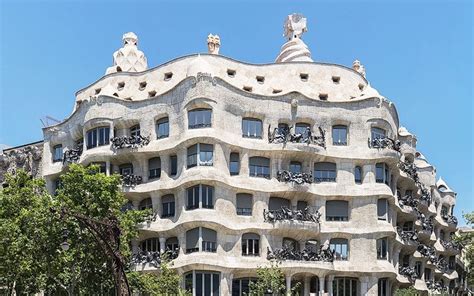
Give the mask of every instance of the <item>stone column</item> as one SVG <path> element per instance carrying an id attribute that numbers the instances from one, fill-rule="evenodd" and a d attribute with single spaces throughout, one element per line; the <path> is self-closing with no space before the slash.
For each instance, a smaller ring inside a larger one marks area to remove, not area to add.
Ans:
<path id="1" fill-rule="evenodd" d="M 366 276 L 362 277 L 360 277 L 360 295 L 366 295 L 368 294 L 369 278 Z"/>
<path id="2" fill-rule="evenodd" d="M 166 238 L 162 237 L 159 238 L 160 246 L 160 253 L 164 253 L 166 248 L 165 243 L 166 245 Z"/>
<path id="3" fill-rule="evenodd" d="M 322 274 L 319 278 L 319 295 L 322 296 L 325 292 L 325 276 L 323 275 Z"/>
<path id="4" fill-rule="evenodd" d="M 309 276 L 305 276 L 304 279 L 304 288 L 303 295 L 309 295 L 310 291 L 310 283 L 311 277 Z"/>
<path id="5" fill-rule="evenodd" d="M 333 294 L 333 285 L 334 275 L 330 275 L 328 276 L 327 285 L 327 290 L 329 295 L 332 296 Z M 364 295 L 363 293 L 362 295 Z"/>
<path id="6" fill-rule="evenodd" d="M 286 275 L 286 294 L 289 296 L 291 296 L 291 282 L 292 276 L 290 275 Z"/>
<path id="7" fill-rule="evenodd" d="M 107 160 L 106 163 L 106 175 L 109 176 L 111 175 L 111 165 L 110 160 Z"/>
<path id="8" fill-rule="evenodd" d="M 376 277 L 369 277 L 367 295 L 371 295 L 376 296 L 378 295 L 378 278 Z M 390 295 L 389 293 L 388 295 Z"/>
<path id="9" fill-rule="evenodd" d="M 221 283 L 221 295 L 232 295 L 232 284 L 233 274 L 229 272 L 230 273 L 224 273 L 222 274 Z"/>
<path id="10" fill-rule="evenodd" d="M 141 169 L 143 183 L 148 182 L 148 168 L 149 170 L 148 164 L 148 160 L 146 159 L 140 159 L 139 161 L 140 167 L 141 165 L 142 171 Z"/>

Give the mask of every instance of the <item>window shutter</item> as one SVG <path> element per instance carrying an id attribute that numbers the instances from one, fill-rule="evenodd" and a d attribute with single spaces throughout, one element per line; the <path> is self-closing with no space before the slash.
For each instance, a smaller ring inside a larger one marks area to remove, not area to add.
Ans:
<path id="1" fill-rule="evenodd" d="M 329 216 L 348 217 L 348 202 L 346 201 L 340 201 L 334 200 L 336 201 L 327 201 L 326 204 L 326 216 Z"/>
<path id="2" fill-rule="evenodd" d="M 156 169 L 160 169 L 161 167 L 161 161 L 159 157 L 157 157 L 149 159 L 149 170 Z"/>
<path id="3" fill-rule="evenodd" d="M 202 240 L 205 241 L 213 242 L 217 242 L 217 235 L 216 231 L 215 231 L 211 229 L 206 228 L 202 228 Z"/>
<path id="4" fill-rule="evenodd" d="M 237 195 L 237 208 L 252 208 L 252 194 L 240 193 L 238 194 Z"/>
<path id="5" fill-rule="evenodd" d="M 278 197 L 270 197 L 269 206 L 269 210 L 272 211 L 281 209 L 283 207 L 290 207 L 290 201 L 287 199 L 282 198 Z"/>
<path id="6" fill-rule="evenodd" d="M 199 228 L 195 228 L 186 232 L 186 248 L 189 249 L 193 248 L 197 248 L 199 247 L 198 242 L 199 244 Z"/>

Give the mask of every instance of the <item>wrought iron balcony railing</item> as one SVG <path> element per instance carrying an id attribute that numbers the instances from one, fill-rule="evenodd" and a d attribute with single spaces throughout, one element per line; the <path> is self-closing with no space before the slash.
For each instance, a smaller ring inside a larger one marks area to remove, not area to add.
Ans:
<path id="1" fill-rule="evenodd" d="M 161 253 L 158 251 L 140 251 L 137 253 L 132 255 L 132 264 L 149 264 L 155 267 L 159 267 L 162 261 L 165 260 L 172 260 L 177 258 L 179 254 L 177 250 L 166 250 L 165 252 Z"/>
<path id="2" fill-rule="evenodd" d="M 460 250 L 460 245 L 456 242 L 454 241 L 440 240 L 440 244 L 447 250 L 456 250 L 454 251 Z"/>
<path id="3" fill-rule="evenodd" d="M 83 150 L 82 146 L 80 146 L 73 149 L 65 150 L 63 154 L 63 164 L 66 163 L 75 163 L 79 161 L 80 157 L 82 154 Z"/>
<path id="4" fill-rule="evenodd" d="M 418 173 L 418 169 L 414 163 L 405 161 L 406 162 L 399 161 L 398 165 L 399 169 L 405 173 L 412 178 L 415 182 L 419 181 Z"/>
<path id="5" fill-rule="evenodd" d="M 418 205 L 418 201 L 411 195 L 406 195 L 402 197 L 400 197 L 398 198 L 398 202 L 401 207 L 403 207 L 408 206 L 412 208 L 416 208 Z"/>
<path id="6" fill-rule="evenodd" d="M 436 281 L 436 282 L 433 280 L 428 280 L 430 281 L 426 281 L 426 285 L 429 290 L 434 291 L 441 292 L 445 290 L 445 287 L 442 281 Z"/>
<path id="7" fill-rule="evenodd" d="M 277 174 L 277 180 L 280 182 L 289 182 L 300 185 L 306 183 L 311 184 L 313 181 L 313 177 L 311 172 L 309 173 L 298 173 L 284 170 L 282 171 L 278 171 Z"/>
<path id="8" fill-rule="evenodd" d="M 142 180 L 142 177 L 137 175 L 129 174 L 122 176 L 122 182 L 123 186 L 128 187 L 134 187 L 137 185 L 141 184 Z"/>
<path id="9" fill-rule="evenodd" d="M 320 136 L 313 136 L 310 127 L 307 128 L 304 133 L 291 133 L 292 128 L 286 127 L 278 127 L 274 128 L 273 132 L 271 132 L 271 125 L 269 125 L 268 130 L 268 139 L 269 143 L 280 144 L 282 143 L 285 144 L 288 142 L 296 143 L 300 143 L 313 144 L 326 148 L 326 141 L 325 132 L 320 126 L 319 129 Z"/>
<path id="10" fill-rule="evenodd" d="M 368 138 L 368 144 L 369 148 L 386 149 L 384 148 L 392 149 L 396 151 L 400 151 L 400 141 L 398 140 L 394 140 L 390 138 L 386 137 L 382 138 L 377 138 L 371 139 L 373 138 Z"/>
<path id="11" fill-rule="evenodd" d="M 286 220 L 291 221 L 307 221 L 317 223 L 319 223 L 321 215 L 317 210 L 312 208 L 308 207 L 302 210 L 298 209 L 291 209 L 287 207 L 282 207 L 281 209 L 275 210 L 264 210 L 264 221 L 267 222 L 273 223 L 277 221 L 282 221 Z"/>
<path id="12" fill-rule="evenodd" d="M 334 252 L 327 247 L 322 246 L 317 250 L 310 248 L 306 248 L 301 251 L 295 250 L 288 248 L 284 247 L 280 249 L 276 249 L 272 251 L 267 246 L 267 260 L 277 260 L 282 261 L 286 260 L 303 261 L 313 261 L 334 262 Z"/>
<path id="13" fill-rule="evenodd" d="M 424 244 L 419 244 L 417 248 L 417 251 L 423 256 L 429 260 L 434 264 L 438 261 L 438 257 L 436 256 L 436 252 L 434 248 L 432 246 L 428 246 Z"/>
<path id="14" fill-rule="evenodd" d="M 136 148 L 145 146 L 149 144 L 150 140 L 150 138 L 139 135 L 135 136 L 121 136 L 112 138 L 111 141 L 112 148 L 115 150 L 119 149 L 130 148 L 134 149 Z"/>
<path id="15" fill-rule="evenodd" d="M 442 214 L 441 216 L 443 220 L 447 222 L 449 224 L 457 225 L 458 221 L 456 217 L 452 215 L 446 214 Z"/>
<path id="16" fill-rule="evenodd" d="M 425 217 L 427 216 L 420 211 L 421 210 L 416 209 L 417 217 L 417 218 L 421 223 L 423 232 L 424 231 L 428 231 L 431 233 L 433 230 L 433 221 L 432 217 Z"/>
<path id="17" fill-rule="evenodd" d="M 406 266 L 400 266 L 399 270 L 399 274 L 408 278 L 410 282 L 413 282 L 418 277 L 418 273 L 416 271 L 414 267 Z"/>
<path id="18" fill-rule="evenodd" d="M 421 200 L 425 202 L 429 205 L 431 203 L 432 199 L 431 194 L 427 188 L 423 186 L 419 187 L 421 192 L 420 199 Z"/>
<path id="19" fill-rule="evenodd" d="M 437 269 L 439 270 L 443 273 L 445 273 L 449 270 L 448 265 L 448 264 L 444 258 L 439 258 L 434 262 L 433 262 Z"/>
<path id="20" fill-rule="evenodd" d="M 407 231 L 402 230 L 402 228 L 401 227 L 397 227 L 397 232 L 402 240 L 402 241 L 406 242 L 410 242 L 411 241 L 417 243 L 419 243 L 417 232 L 416 230 Z"/>

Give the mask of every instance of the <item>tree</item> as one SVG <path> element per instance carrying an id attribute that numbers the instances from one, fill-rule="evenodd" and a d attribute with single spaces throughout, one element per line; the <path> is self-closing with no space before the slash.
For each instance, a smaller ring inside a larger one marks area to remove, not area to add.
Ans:
<path id="1" fill-rule="evenodd" d="M 415 288 L 411 287 L 403 289 L 398 289 L 396 290 L 394 295 L 397 296 L 418 296 L 419 294 Z"/>
<path id="2" fill-rule="evenodd" d="M 24 170 L 18 170 L 15 176 L 6 174 L 4 188 L 0 190 L 0 274 L 0 287 L 6 290 L 6 295 L 11 295 L 15 291 L 23 293 L 35 293 L 46 285 L 45 270 L 47 263 L 43 258 L 43 243 L 49 239 L 48 227 L 50 223 L 49 208 L 51 204 L 51 199 L 45 188 L 43 180 L 32 179 Z"/>
<path id="3" fill-rule="evenodd" d="M 463 249 L 463 258 L 465 262 L 467 277 L 466 279 L 469 286 L 474 285 L 474 233 L 472 230 L 469 232 L 458 232 L 458 236 L 455 238 L 456 242 L 460 243 Z M 466 222 L 469 227 L 474 227 L 474 211 L 469 213 L 465 213 L 463 216 Z"/>
<path id="4" fill-rule="evenodd" d="M 258 296 L 270 294 L 273 295 L 285 295 L 286 291 L 285 277 L 283 273 L 276 262 L 272 262 L 269 267 L 258 267 L 256 272 L 257 274 L 257 281 L 253 282 L 250 282 L 249 288 L 250 288 L 249 296 Z M 291 289 L 291 292 L 294 296 L 299 287 L 299 282 L 296 286 Z"/>

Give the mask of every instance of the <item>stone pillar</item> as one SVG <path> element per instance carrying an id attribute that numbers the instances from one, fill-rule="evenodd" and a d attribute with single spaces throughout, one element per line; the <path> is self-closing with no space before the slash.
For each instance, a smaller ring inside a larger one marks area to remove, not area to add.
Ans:
<path id="1" fill-rule="evenodd" d="M 368 280 L 369 278 L 368 284 L 367 295 L 377 296 L 378 294 L 378 278 L 376 277 L 369 277 Z M 388 295 L 390 295 L 389 293 Z"/>
<path id="2" fill-rule="evenodd" d="M 222 274 L 221 283 L 221 295 L 232 295 L 232 284 L 233 274 L 229 272 L 230 273 L 224 273 Z"/>
<path id="3" fill-rule="evenodd" d="M 309 295 L 310 291 L 310 283 L 311 277 L 309 276 L 305 276 L 304 279 L 304 288 L 303 295 Z"/>
<path id="4" fill-rule="evenodd" d="M 330 275 L 328 276 L 327 285 L 327 290 L 329 295 L 332 296 L 333 294 L 333 285 L 334 275 Z M 363 293 L 362 295 L 364 295 Z"/>
<path id="5" fill-rule="evenodd" d="M 148 182 L 148 160 L 146 159 L 141 159 L 140 158 L 139 163 L 142 169 L 141 170 L 142 177 L 143 181 L 143 183 Z"/>
<path id="6" fill-rule="evenodd" d="M 107 160 L 106 163 L 106 175 L 109 176 L 111 175 L 111 165 L 110 160 Z"/>
<path id="7" fill-rule="evenodd" d="M 325 276 L 323 275 L 322 274 L 319 278 L 319 294 L 320 296 L 324 295 L 325 291 Z"/>
<path id="8" fill-rule="evenodd" d="M 286 275 L 286 294 L 289 296 L 291 296 L 291 282 L 292 276 L 290 275 Z"/>
<path id="9" fill-rule="evenodd" d="M 160 246 L 160 253 L 164 253 L 166 248 L 166 238 L 162 237 L 159 238 Z"/>
<path id="10" fill-rule="evenodd" d="M 366 276 L 362 277 L 360 277 L 360 295 L 366 295 L 368 294 L 369 278 Z"/>
<path id="11" fill-rule="evenodd" d="M 401 251 L 400 247 L 395 247 L 394 249 L 393 256 L 393 260 L 395 261 L 393 261 L 396 272 L 398 273 L 399 267 L 399 261 L 400 257 L 399 259 L 400 251 Z"/>

